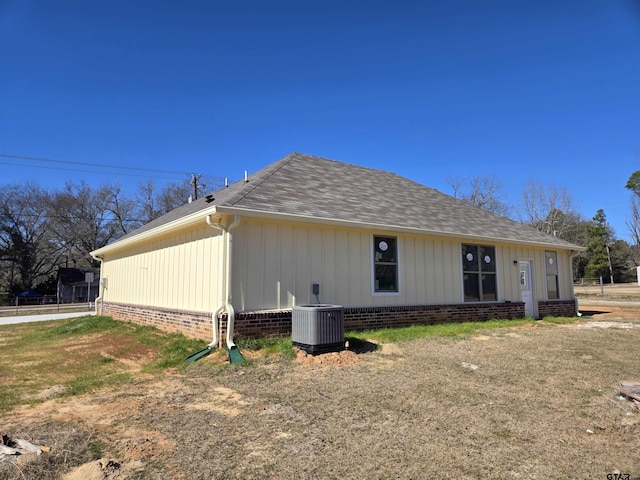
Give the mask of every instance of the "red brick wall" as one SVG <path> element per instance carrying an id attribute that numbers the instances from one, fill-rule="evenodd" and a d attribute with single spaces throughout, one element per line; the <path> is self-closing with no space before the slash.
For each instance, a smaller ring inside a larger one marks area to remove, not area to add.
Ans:
<path id="1" fill-rule="evenodd" d="M 356 330 L 408 326 L 418 324 L 450 323 L 472 321 L 484 321 L 495 318 L 508 319 L 524 317 L 524 305 L 521 301 L 508 303 L 492 303 L 414 306 L 364 307 L 349 307 L 344 309 L 343 317 L 346 330 Z M 207 340 L 212 338 L 211 314 L 200 312 L 165 309 L 154 307 L 105 302 L 99 312 L 117 319 L 156 327 L 164 331 L 173 332 L 181 332 L 187 336 Z M 262 337 L 278 337 L 291 335 L 291 320 L 292 310 L 285 310 L 250 312 L 237 312 L 235 317 L 234 334 L 235 338 Z M 219 338 L 223 340 L 226 334 L 226 313 L 219 321 L 220 334 Z"/>
<path id="2" fill-rule="evenodd" d="M 401 327 L 419 324 L 454 323 L 473 321 L 485 321 L 491 319 L 511 319 L 524 317 L 524 302 L 512 302 L 510 303 L 491 303 L 413 306 L 374 307 L 358 308 L 345 308 L 344 313 L 345 330 L 357 330 L 390 327 Z"/>
<path id="3" fill-rule="evenodd" d="M 538 309 L 539 317 L 543 318 L 547 316 L 558 317 L 571 317 L 576 315 L 576 301 L 572 299 L 573 300 L 558 300 L 538 301 Z"/>
<path id="4" fill-rule="evenodd" d="M 98 301 L 98 313 L 109 316 L 119 320 L 132 322 L 140 324 L 153 326 L 166 332 L 180 332 L 189 337 L 202 339 L 211 341 L 212 336 L 212 330 L 211 313 L 179 310 L 172 310 L 150 306 L 134 305 L 109 302 L 105 302 L 101 305 Z"/>

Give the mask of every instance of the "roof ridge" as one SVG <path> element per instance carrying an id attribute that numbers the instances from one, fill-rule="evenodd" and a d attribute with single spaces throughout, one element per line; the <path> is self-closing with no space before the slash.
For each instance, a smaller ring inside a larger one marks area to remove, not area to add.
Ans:
<path id="1" fill-rule="evenodd" d="M 269 167 L 273 167 L 273 170 L 255 183 L 248 181 L 250 183 L 249 187 L 243 191 L 230 202 L 231 205 L 235 205 L 241 201 L 245 198 L 252 192 L 275 174 L 282 168 L 291 161 L 294 157 L 300 155 L 296 152 L 295 152 L 284 157 L 279 161 L 256 172 L 258 176 L 261 172 L 265 172 L 271 168 Z"/>

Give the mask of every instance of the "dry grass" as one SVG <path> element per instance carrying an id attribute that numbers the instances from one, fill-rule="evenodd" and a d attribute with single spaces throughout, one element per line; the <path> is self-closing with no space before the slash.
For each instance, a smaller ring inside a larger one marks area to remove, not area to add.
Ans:
<path id="1" fill-rule="evenodd" d="M 59 478 L 60 473 L 69 470 L 78 465 L 99 458 L 101 452 L 99 443 L 93 441 L 88 433 L 83 430 L 64 423 L 45 421 L 38 430 L 37 442 L 41 445 L 50 447 L 50 451 L 38 457 L 32 462 L 32 457 L 26 456 L 16 461 L 7 461 L 0 463 L 0 478 L 7 479 L 22 479 L 55 480 Z M 30 438 L 29 431 L 22 431 L 18 429 L 13 432 L 16 438 Z"/>
<path id="2" fill-rule="evenodd" d="M 84 442 L 99 442 L 107 456 L 121 462 L 143 462 L 145 471 L 135 478 L 160 479 L 230 479 L 297 478 L 301 479 L 420 478 L 480 479 L 604 478 L 616 471 L 640 478 L 640 411 L 628 400 L 619 400 L 613 388 L 620 380 L 640 380 L 637 349 L 640 344 L 640 318 L 624 318 L 624 328 L 588 328 L 577 325 L 530 325 L 509 329 L 489 330 L 461 338 L 429 337 L 358 355 L 356 361 L 338 364 L 285 360 L 222 368 L 218 355 L 209 356 L 181 373 L 137 377 L 127 387 L 16 410 L 5 419 L 6 433 L 21 432 L 35 440 L 61 425 L 86 433 Z"/>
<path id="3" fill-rule="evenodd" d="M 640 285 L 626 283 L 628 284 L 608 284 L 601 286 L 597 285 L 579 284 L 574 285 L 574 293 L 580 300 L 613 301 L 620 301 L 629 302 L 640 301 Z"/>

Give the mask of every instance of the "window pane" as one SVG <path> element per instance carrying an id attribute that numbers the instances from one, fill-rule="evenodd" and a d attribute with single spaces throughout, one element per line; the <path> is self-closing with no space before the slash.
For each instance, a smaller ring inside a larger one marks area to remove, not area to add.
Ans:
<path id="1" fill-rule="evenodd" d="M 482 274 L 482 301 L 496 301 L 497 297 L 496 274 Z"/>
<path id="2" fill-rule="evenodd" d="M 375 291 L 389 291 L 394 292 L 398 291 L 397 286 L 397 265 L 375 265 Z"/>
<path id="3" fill-rule="evenodd" d="M 464 273 L 464 297 L 465 301 L 480 301 L 479 282 L 479 275 L 474 273 Z"/>
<path id="4" fill-rule="evenodd" d="M 495 247 L 482 246 L 480 249 L 480 258 L 481 270 L 484 272 L 496 272 L 495 251 Z"/>
<path id="5" fill-rule="evenodd" d="M 495 246 L 462 245 L 461 251 L 462 255 L 463 273 L 464 301 L 497 301 L 497 282 L 496 269 Z"/>
<path id="6" fill-rule="evenodd" d="M 374 237 L 375 262 L 396 263 L 397 261 L 397 250 L 396 245 L 397 239 L 393 237 Z"/>
<path id="7" fill-rule="evenodd" d="M 547 283 L 548 299 L 559 299 L 558 283 L 558 279 L 557 275 L 550 274 L 552 275 L 547 275 Z"/>
<path id="8" fill-rule="evenodd" d="M 546 274 L 553 274 L 558 275 L 557 258 L 557 252 L 545 252 L 546 268 Z"/>
<path id="9" fill-rule="evenodd" d="M 478 247 L 470 245 L 462 245 L 462 251 L 463 271 L 478 271 Z"/>

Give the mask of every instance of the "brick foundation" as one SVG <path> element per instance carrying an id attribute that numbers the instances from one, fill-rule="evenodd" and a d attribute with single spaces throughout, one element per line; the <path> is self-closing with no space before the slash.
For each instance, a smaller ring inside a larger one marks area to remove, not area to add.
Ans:
<path id="1" fill-rule="evenodd" d="M 451 323 L 473 321 L 484 321 L 496 318 L 511 319 L 524 317 L 524 303 L 520 302 L 441 305 L 370 307 L 348 307 L 344 309 L 343 317 L 346 330 L 357 330 L 407 326 L 421 324 Z M 120 320 L 153 326 L 168 332 L 180 332 L 187 336 L 207 340 L 212 338 L 211 314 L 208 313 L 108 302 L 98 306 L 98 312 Z M 281 337 L 291 335 L 291 309 L 286 310 L 244 311 L 236 312 L 234 330 L 234 338 L 269 337 Z M 226 333 L 226 314 L 222 314 L 219 324 L 221 330 L 219 338 L 224 340 Z"/>
<path id="2" fill-rule="evenodd" d="M 211 313 L 182 310 L 173 310 L 150 306 L 126 304 L 110 302 L 97 302 L 97 313 L 111 317 L 115 319 L 153 326 L 165 332 L 180 332 L 189 337 L 211 340 L 212 335 Z"/>
<path id="3" fill-rule="evenodd" d="M 538 310 L 539 318 L 543 318 L 547 316 L 558 317 L 572 317 L 576 315 L 576 300 L 572 299 L 573 300 L 558 300 L 538 301 Z"/>
<path id="4" fill-rule="evenodd" d="M 484 321 L 497 318 L 504 319 L 524 318 L 524 302 L 511 302 L 509 303 L 456 304 L 448 305 L 400 306 L 352 308 L 345 308 L 344 315 L 345 329 L 350 330 L 375 329 L 379 328 L 402 327 L 420 324 L 455 323 L 474 321 Z"/>

